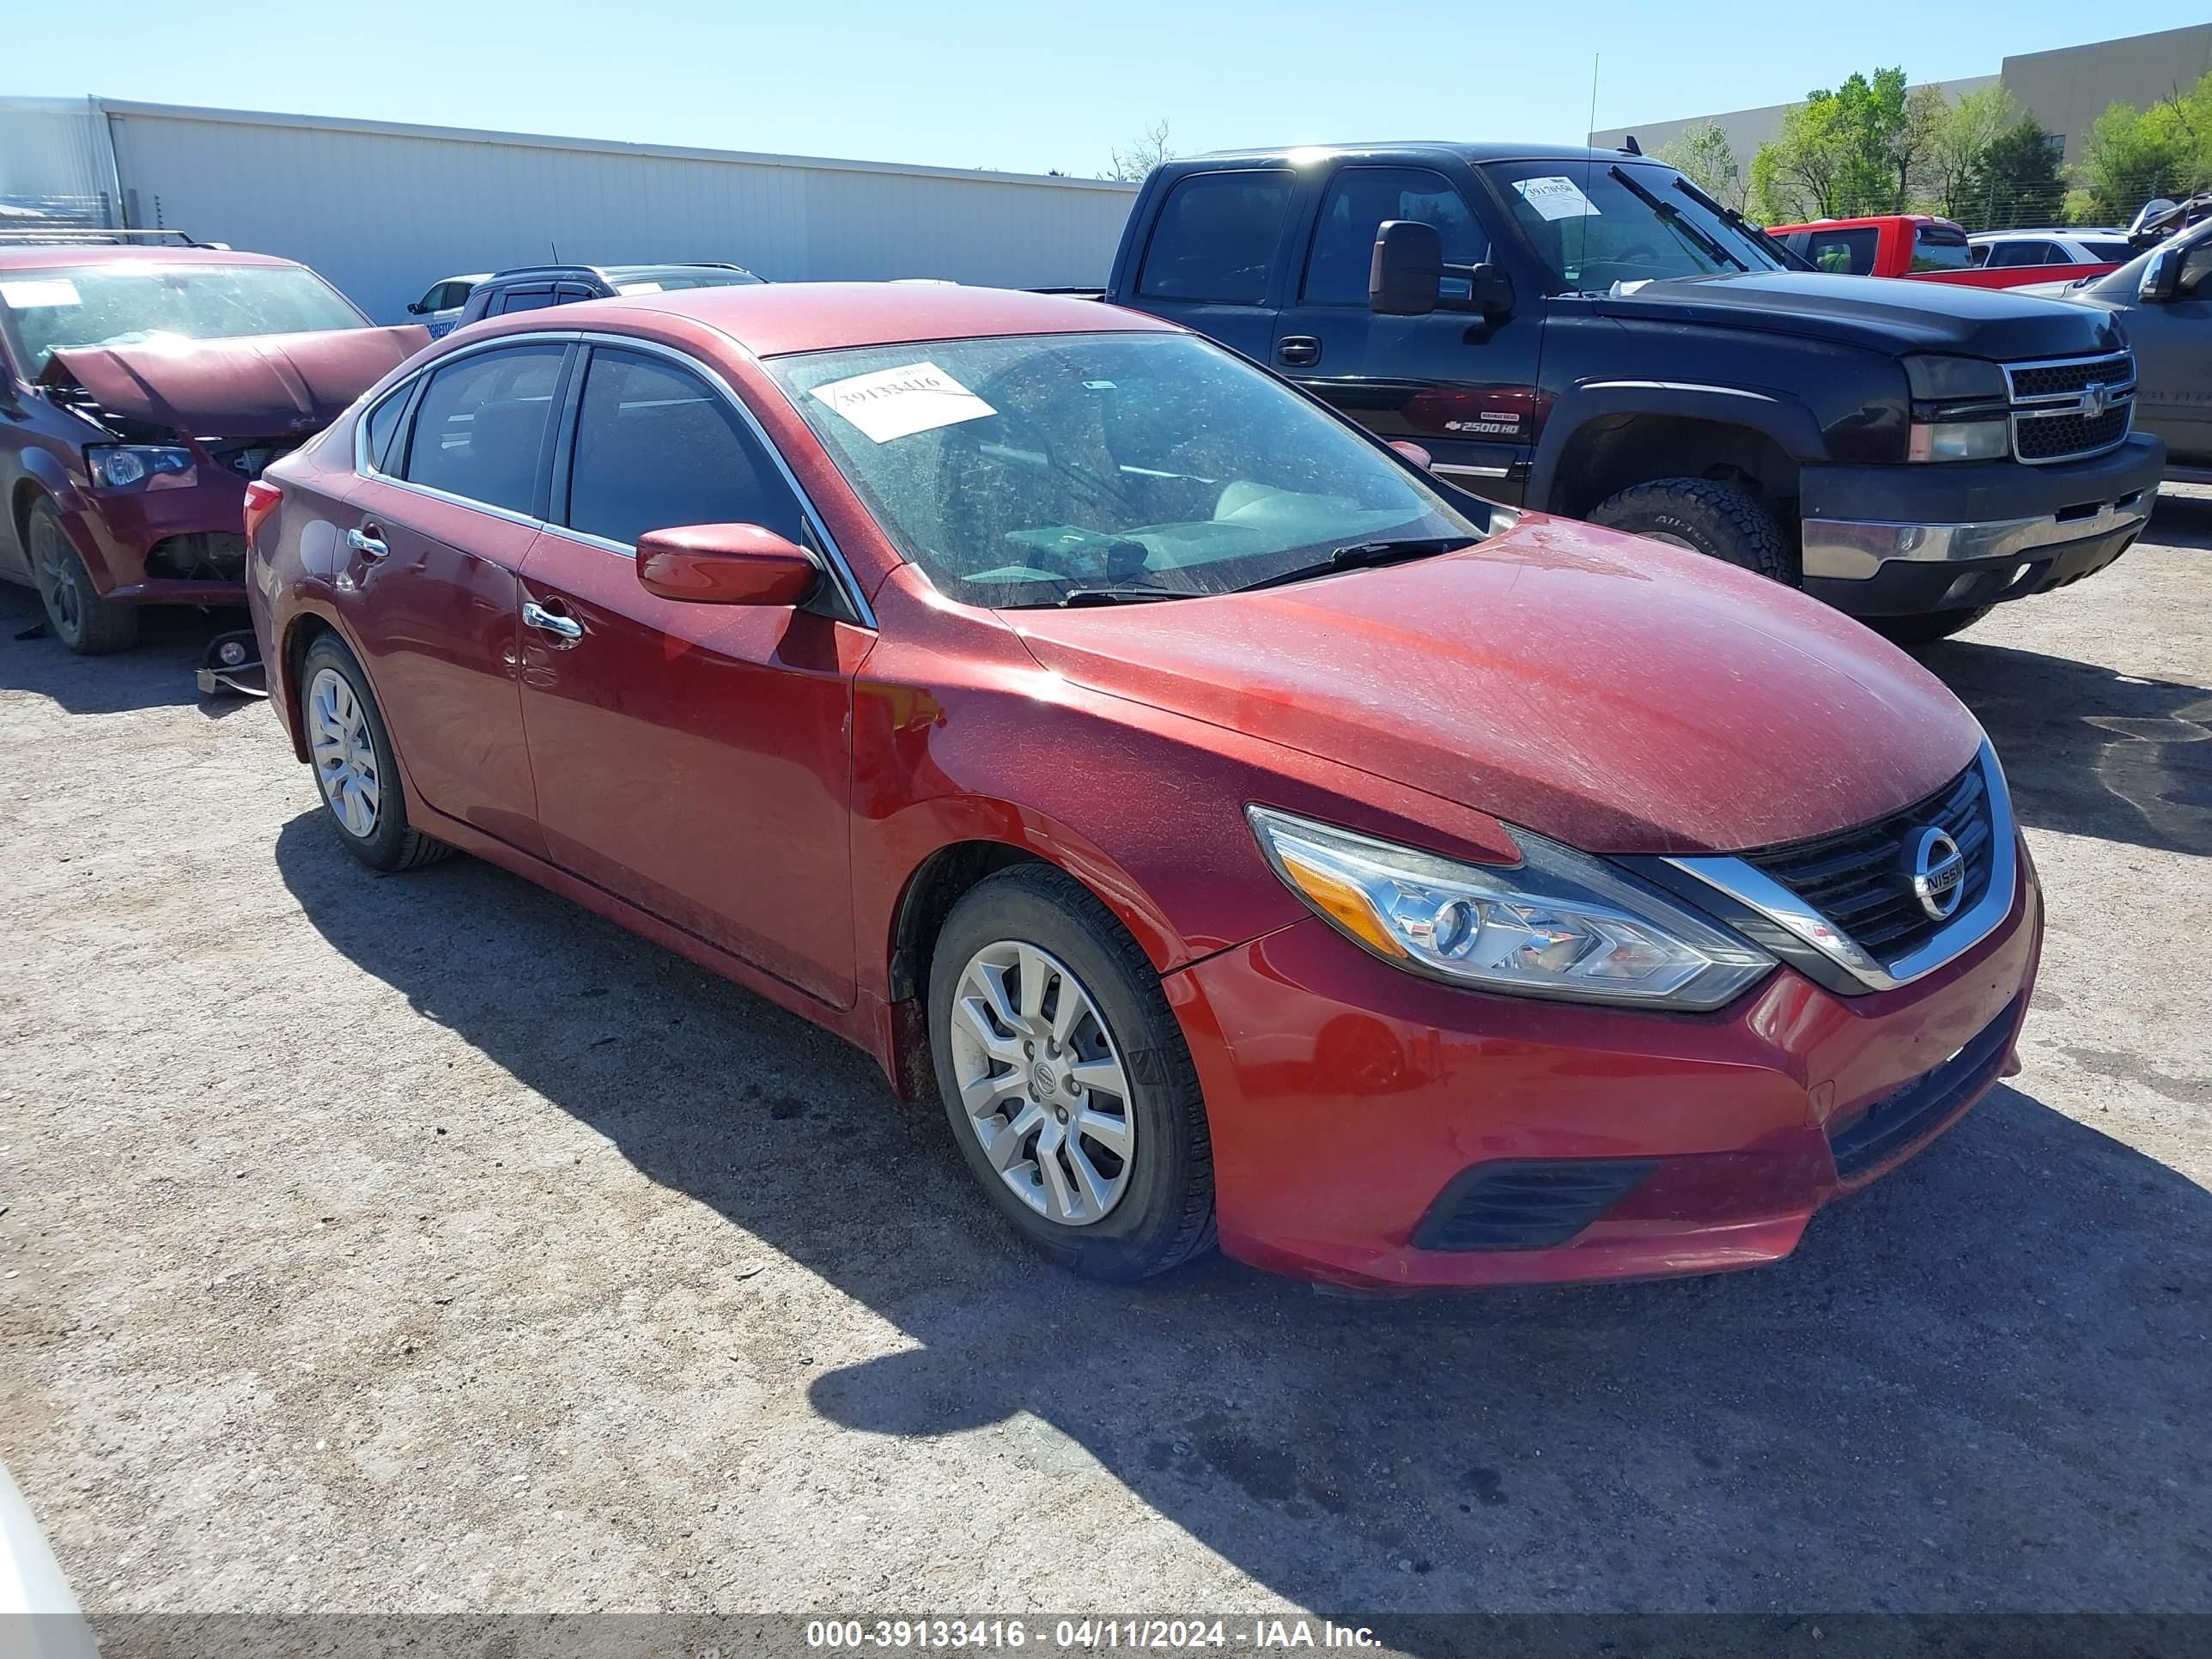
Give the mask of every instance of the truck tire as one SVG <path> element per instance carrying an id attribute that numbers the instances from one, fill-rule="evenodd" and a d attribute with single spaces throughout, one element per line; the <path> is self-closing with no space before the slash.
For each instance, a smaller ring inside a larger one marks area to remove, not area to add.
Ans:
<path id="1" fill-rule="evenodd" d="M 77 654 L 99 655 L 126 651 L 137 642 L 140 619 L 135 605 L 103 598 L 95 591 L 89 571 L 65 533 L 58 508 L 43 495 L 32 501 L 26 519 L 26 545 L 48 629 L 64 647 Z"/>
<path id="2" fill-rule="evenodd" d="M 1987 616 L 1995 606 L 1984 605 L 1936 611 L 1919 615 L 1863 617 L 1859 619 L 1867 626 L 1901 647 L 1932 643 L 1965 630 Z"/>
<path id="3" fill-rule="evenodd" d="M 1654 538 L 1716 558 L 1788 585 L 1797 586 L 1798 574 L 1787 539 L 1772 511 L 1758 497 L 1740 486 L 1709 479 L 1675 477 L 1632 486 L 1609 497 L 1587 516 L 1590 523 Z"/>

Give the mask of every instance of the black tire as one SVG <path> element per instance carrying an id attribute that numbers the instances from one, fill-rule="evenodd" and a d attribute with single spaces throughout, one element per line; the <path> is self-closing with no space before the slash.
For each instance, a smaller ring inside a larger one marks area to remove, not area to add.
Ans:
<path id="1" fill-rule="evenodd" d="M 1907 616 L 1860 617 L 1866 626 L 1902 647 L 1932 643 L 1967 629 L 1987 616 L 1995 605 L 1984 605 Z"/>
<path id="2" fill-rule="evenodd" d="M 325 632 L 310 645 L 302 660 L 299 678 L 302 721 L 307 726 L 312 751 L 318 721 L 313 696 L 319 676 L 327 672 L 341 678 L 358 707 L 373 761 L 377 799 L 367 834 L 359 833 L 343 817 L 324 782 L 322 764 L 313 761 L 326 818 L 352 854 L 372 869 L 389 872 L 415 868 L 449 856 L 453 848 L 413 829 L 407 821 L 404 788 L 386 724 L 364 673 L 353 653 L 336 634 Z"/>
<path id="3" fill-rule="evenodd" d="M 64 530 L 60 513 L 51 500 L 42 495 L 33 500 L 26 518 L 26 548 L 49 631 L 70 651 L 85 655 L 109 654 L 129 649 L 137 642 L 140 617 L 135 605 L 103 598 L 96 592 L 89 572 Z"/>
<path id="4" fill-rule="evenodd" d="M 954 1138 L 991 1203 L 1023 1238 L 1047 1257 L 1086 1277 L 1124 1284 L 1167 1271 L 1212 1249 L 1215 1240 L 1212 1151 L 1201 1090 L 1186 1045 L 1148 958 L 1098 898 L 1060 870 L 1037 863 L 1009 867 L 975 886 L 955 904 L 933 946 L 927 995 L 931 1043 L 936 1078 Z M 1030 1206 L 990 1164 L 961 1099 L 951 1027 L 960 975 L 979 951 L 1006 940 L 1035 946 L 1066 967 L 1095 1005 L 1130 1085 L 1126 1110 L 1135 1128 L 1125 1188 L 1101 1218 L 1079 1225 L 1054 1221 Z"/>
<path id="5" fill-rule="evenodd" d="M 1677 543 L 1708 556 L 1793 586 L 1798 585 L 1799 573 L 1788 539 L 1773 512 L 1756 495 L 1737 485 L 1706 479 L 1675 477 L 1637 485 L 1614 494 L 1588 515 L 1589 523 Z"/>

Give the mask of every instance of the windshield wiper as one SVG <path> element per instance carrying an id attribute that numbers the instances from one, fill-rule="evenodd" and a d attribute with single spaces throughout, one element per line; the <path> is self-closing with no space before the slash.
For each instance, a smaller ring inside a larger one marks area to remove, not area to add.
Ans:
<path id="1" fill-rule="evenodd" d="M 1231 591 L 1247 592 L 1328 575 L 1344 570 L 1376 566 L 1437 555 L 1472 544 L 1473 538 L 1413 538 L 1378 540 L 1353 544 L 1334 549 L 1327 558 L 1265 577 Z"/>
<path id="2" fill-rule="evenodd" d="M 1711 258 L 1733 265 L 1737 270 L 1748 272 L 1749 267 L 1673 204 L 1665 201 L 1629 175 L 1625 169 L 1616 166 L 1608 169 L 1611 177 L 1645 203 L 1668 228 L 1686 238 Z"/>
<path id="3" fill-rule="evenodd" d="M 1787 245 L 1741 212 L 1723 205 L 1686 178 L 1676 177 L 1674 187 L 1716 215 L 1747 238 L 1779 259 L 1785 267 L 1811 270 L 1816 269 L 1810 261 L 1789 248 Z"/>
<path id="4" fill-rule="evenodd" d="M 1071 588 L 1053 604 L 1057 608 L 1076 608 L 1129 603 L 1179 599 L 1194 597 L 1190 592 L 1139 585 L 1083 586 Z"/>

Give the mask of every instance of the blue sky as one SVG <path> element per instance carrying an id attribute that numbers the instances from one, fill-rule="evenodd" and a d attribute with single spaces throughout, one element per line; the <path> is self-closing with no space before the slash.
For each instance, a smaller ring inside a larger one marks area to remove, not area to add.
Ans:
<path id="1" fill-rule="evenodd" d="M 1177 151 L 1358 137 L 1489 137 L 1577 142 L 1588 127 L 1593 52 L 1600 53 L 1596 125 L 1608 126 L 1788 100 L 1858 69 L 1901 62 L 1915 82 L 1996 71 L 2002 56 L 2203 21 L 2206 0 L 2143 0 L 2114 11 L 2064 0 L 2008 0 L 2002 7 L 1916 3 L 1671 5 L 1655 0 L 1380 6 L 1285 0 L 1264 8 L 1149 0 L 1003 0 L 678 4 L 665 0 L 386 1 L 268 9 L 107 2 L 93 13 L 65 3 L 12 8 L 0 94 L 84 94 L 798 154 L 1095 175 L 1140 131 L 1164 118 Z"/>

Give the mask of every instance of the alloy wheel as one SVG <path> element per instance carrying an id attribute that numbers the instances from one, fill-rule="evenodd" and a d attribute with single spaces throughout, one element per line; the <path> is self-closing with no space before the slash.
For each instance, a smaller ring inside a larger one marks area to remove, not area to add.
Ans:
<path id="1" fill-rule="evenodd" d="M 310 744 L 319 783 L 329 807 L 349 834 L 364 840 L 375 833 L 380 805 L 380 785 L 375 750 L 361 699 L 345 678 L 332 668 L 319 669 L 310 684 L 307 703 Z"/>
<path id="2" fill-rule="evenodd" d="M 59 528 L 43 514 L 34 513 L 32 522 L 34 580 L 52 625 L 66 643 L 79 638 L 83 626 L 83 598 L 78 588 L 74 562 Z"/>
<path id="3" fill-rule="evenodd" d="M 956 983 L 951 1025 L 953 1067 L 967 1123 L 989 1164 L 1012 1192 L 1037 1213 L 1062 1226 L 1087 1226 L 1109 1214 L 1127 1192 L 1135 1151 L 1136 1123 L 1124 1064 L 1095 999 L 1065 964 L 1028 942 L 1004 940 L 986 945 L 969 960 Z"/>

